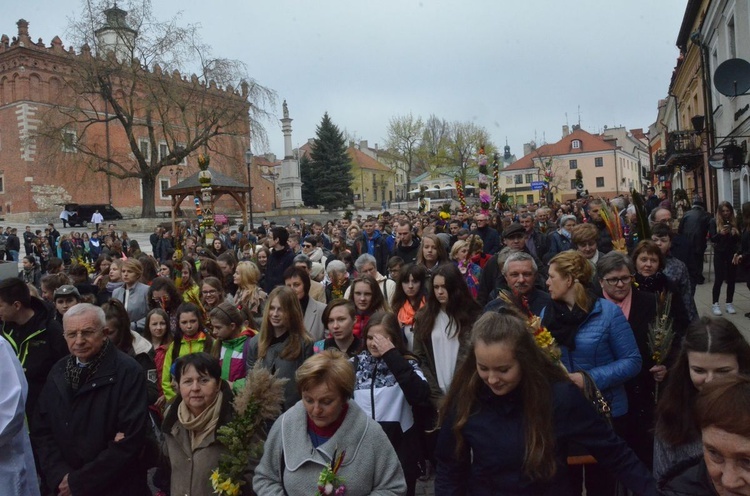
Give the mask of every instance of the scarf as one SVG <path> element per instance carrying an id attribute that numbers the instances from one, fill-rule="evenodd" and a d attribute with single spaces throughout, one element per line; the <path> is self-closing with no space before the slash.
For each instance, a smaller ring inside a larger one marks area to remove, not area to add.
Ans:
<path id="1" fill-rule="evenodd" d="M 24 283 L 29 284 L 29 283 L 33 284 L 34 282 L 34 275 L 36 269 L 37 268 L 33 267 L 29 269 L 23 268 L 22 273 L 22 279 Z"/>
<path id="2" fill-rule="evenodd" d="M 606 291 L 603 291 L 604 298 L 611 302 L 616 304 L 620 308 L 627 319 L 629 319 L 629 316 L 631 309 L 633 292 L 632 294 L 632 290 L 631 290 L 628 294 L 623 300 L 618 302 L 611 298 Z"/>
<path id="3" fill-rule="evenodd" d="M 558 230 L 558 233 L 565 238 L 566 238 L 569 240 L 571 240 L 571 233 L 566 230 L 561 228 L 561 229 Z"/>
<path id="4" fill-rule="evenodd" d="M 668 278 L 660 271 L 652 276 L 643 276 L 636 272 L 635 279 L 639 290 L 654 293 L 658 293 L 665 290 L 668 290 Z"/>
<path id="5" fill-rule="evenodd" d="M 401 308 L 398 313 L 398 320 L 401 326 L 413 326 L 414 322 L 414 318 L 417 311 L 420 308 L 425 305 L 425 297 L 422 298 L 417 309 L 414 309 L 409 299 L 406 300 Z"/>
<path id="6" fill-rule="evenodd" d="M 308 432 L 312 432 L 317 436 L 326 439 L 330 439 L 334 435 L 345 419 L 349 407 L 348 403 L 344 403 L 342 410 L 339 416 L 335 421 L 328 425 L 323 427 L 319 427 L 307 416 L 307 422 Z"/>
<path id="7" fill-rule="evenodd" d="M 67 357 L 65 368 L 65 380 L 74 392 L 78 391 L 80 387 L 90 380 L 94 375 L 111 345 L 109 339 L 105 339 L 104 344 L 101 349 L 94 357 L 91 361 L 86 364 L 79 364 L 76 357 L 72 354 Z"/>
<path id="8" fill-rule="evenodd" d="M 548 329 L 554 338 L 562 345 L 567 347 L 571 352 L 575 350 L 575 339 L 581 325 L 588 316 L 588 313 L 581 309 L 578 305 L 574 305 L 573 309 L 569 309 L 566 303 L 552 300 L 551 305 L 547 306 L 549 318 L 545 314 L 545 319 L 548 323 Z"/>
<path id="9" fill-rule="evenodd" d="M 184 401 L 179 404 L 177 412 L 177 416 L 180 423 L 190 434 L 191 448 L 194 451 L 207 436 L 215 431 L 219 418 L 222 403 L 223 393 L 219 391 L 214 401 L 202 412 L 196 416 L 191 413 Z"/>

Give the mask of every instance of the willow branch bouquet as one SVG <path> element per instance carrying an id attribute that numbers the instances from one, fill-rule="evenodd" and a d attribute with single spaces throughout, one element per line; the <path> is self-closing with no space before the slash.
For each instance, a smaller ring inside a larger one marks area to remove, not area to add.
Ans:
<path id="1" fill-rule="evenodd" d="M 277 418 L 280 414 L 284 396 L 284 386 L 288 379 L 280 379 L 273 375 L 266 369 L 256 366 L 247 376 L 243 386 L 234 398 L 233 405 L 235 412 L 234 419 L 217 430 L 217 439 L 230 451 L 219 459 L 219 465 L 212 473 L 210 478 L 214 494 L 226 496 L 237 496 L 241 494 L 242 487 L 245 483 L 244 476 L 247 470 L 248 460 L 257 459 L 263 454 L 263 428 L 266 423 Z"/>
<path id="2" fill-rule="evenodd" d="M 671 349 L 674 338 L 673 320 L 670 315 L 671 309 L 672 296 L 668 291 L 664 290 L 657 294 L 657 314 L 654 322 L 649 325 L 648 340 L 649 351 L 652 359 L 656 365 L 662 365 L 665 361 Z M 656 381 L 655 394 L 655 402 L 658 402 L 659 383 Z"/>

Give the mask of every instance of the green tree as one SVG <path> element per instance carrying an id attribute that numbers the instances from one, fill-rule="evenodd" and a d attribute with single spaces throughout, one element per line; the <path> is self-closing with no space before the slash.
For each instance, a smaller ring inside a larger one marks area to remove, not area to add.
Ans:
<path id="1" fill-rule="evenodd" d="M 352 182 L 351 165 L 344 136 L 340 129 L 332 122 L 326 111 L 316 131 L 316 136 L 311 147 L 310 157 L 311 161 L 309 169 L 313 179 L 312 186 L 316 193 L 318 204 L 329 210 L 345 207 L 351 203 L 352 193 L 351 186 Z"/>
<path id="2" fill-rule="evenodd" d="M 307 154 L 304 154 L 299 161 L 300 173 L 302 184 L 301 189 L 302 199 L 305 206 L 315 207 L 319 204 L 315 184 L 315 176 L 312 169 L 311 161 Z"/>

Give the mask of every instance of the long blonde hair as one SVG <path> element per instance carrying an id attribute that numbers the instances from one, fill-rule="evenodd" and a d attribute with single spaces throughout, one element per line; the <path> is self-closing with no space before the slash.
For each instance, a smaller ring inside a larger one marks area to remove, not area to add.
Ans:
<path id="1" fill-rule="evenodd" d="M 591 263 L 577 251 L 568 250 L 560 253 L 551 259 L 549 263 L 550 268 L 554 265 L 556 271 L 564 278 L 570 277 L 573 282 L 573 286 L 575 293 L 575 304 L 586 312 L 590 311 L 593 303 L 588 293 L 588 288 L 590 287 L 594 271 Z"/>
<path id="2" fill-rule="evenodd" d="M 258 346 L 258 359 L 264 359 L 274 337 L 274 329 L 270 322 L 270 308 L 276 298 L 284 312 L 287 322 L 287 330 L 289 336 L 279 357 L 286 360 L 296 360 L 302 352 L 302 345 L 310 343 L 311 339 L 307 333 L 304 323 L 304 318 L 298 298 L 293 290 L 285 286 L 281 286 L 274 289 L 269 296 L 263 315 Z"/>

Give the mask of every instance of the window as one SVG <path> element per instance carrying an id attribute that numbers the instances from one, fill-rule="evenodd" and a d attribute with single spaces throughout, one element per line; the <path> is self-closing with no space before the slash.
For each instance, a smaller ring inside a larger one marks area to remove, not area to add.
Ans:
<path id="1" fill-rule="evenodd" d="M 77 140 L 77 136 L 75 131 L 71 130 L 63 130 L 62 135 L 62 151 L 70 153 L 74 153 L 78 150 L 76 148 Z"/>
<path id="2" fill-rule="evenodd" d="M 580 149 L 581 147 L 581 141 L 576 139 L 571 141 L 571 147 L 574 149 Z"/>
<path id="3" fill-rule="evenodd" d="M 169 154 L 169 152 L 168 147 L 166 143 L 160 143 L 159 146 L 159 161 L 162 162 Z"/>
<path id="4" fill-rule="evenodd" d="M 534 203 L 534 195 L 532 194 L 527 194 L 526 199 L 527 203 L 532 204 L 530 203 Z"/>
<path id="5" fill-rule="evenodd" d="M 178 165 L 186 166 L 187 164 L 187 158 L 185 155 Z M 179 151 L 183 151 L 185 148 L 185 146 L 181 144 L 178 144 L 176 148 L 178 152 Z"/>
<path id="6" fill-rule="evenodd" d="M 596 180 L 596 187 L 600 188 L 603 187 L 604 187 L 604 177 L 597 177 Z"/>
<path id="7" fill-rule="evenodd" d="M 603 157 L 595 157 L 595 167 L 603 167 Z"/>
<path id="8" fill-rule="evenodd" d="M 160 198 L 164 200 L 169 199 L 169 195 L 164 191 L 170 187 L 169 180 L 170 179 L 160 179 Z"/>
<path id="9" fill-rule="evenodd" d="M 573 159 L 571 160 L 569 160 L 569 167 L 572 171 L 573 170 L 578 168 L 577 164 L 577 160 Z"/>
<path id="10" fill-rule="evenodd" d="M 727 43 L 729 55 L 728 59 L 729 58 L 737 58 L 736 47 L 736 43 L 735 20 L 733 16 L 727 23 Z"/>
<path id="11" fill-rule="evenodd" d="M 5 193 L 4 186 L 4 175 L 0 175 L 0 194 L 3 193 Z"/>
<path id="12" fill-rule="evenodd" d="M 523 176 L 520 174 L 514 176 L 515 181 L 515 185 L 516 183 L 518 185 L 523 183 Z"/>
<path id="13" fill-rule="evenodd" d="M 375 188 L 373 188 L 373 201 L 377 202 L 377 189 Z"/>
<path id="14" fill-rule="evenodd" d="M 525 182 L 529 184 L 533 181 L 533 174 L 526 174 L 525 177 Z"/>
<path id="15" fill-rule="evenodd" d="M 576 190 L 576 179 L 571 179 L 570 182 L 570 189 L 574 190 L 575 188 Z"/>
<path id="16" fill-rule="evenodd" d="M 147 139 L 143 139 L 139 141 L 139 145 L 140 151 L 145 160 L 148 161 L 150 160 L 150 143 Z"/>

